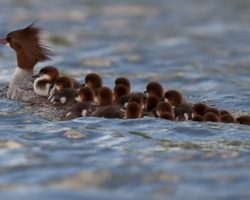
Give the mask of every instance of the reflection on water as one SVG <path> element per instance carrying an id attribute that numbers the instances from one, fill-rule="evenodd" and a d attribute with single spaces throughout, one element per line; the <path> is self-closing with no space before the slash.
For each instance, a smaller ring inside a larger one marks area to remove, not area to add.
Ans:
<path id="1" fill-rule="evenodd" d="M 92 118 L 61 122 L 52 122 L 31 114 L 22 103 L 0 99 L 0 193 L 1 199 L 43 199 L 55 197 L 62 199 L 140 199 L 143 194 L 143 199 L 182 199 L 188 197 L 192 199 L 249 199 L 249 157 L 250 143 L 249 126 L 226 124 L 183 122 L 170 122 L 158 119 L 122 120 L 112 120 Z M 217 0 L 204 1 L 188 0 L 184 2 L 179 0 L 133 1 L 128 0 L 122 1 L 109 0 L 105 1 L 67 1 L 52 0 L 48 2 L 37 0 L 2 0 L 0 4 L 0 35 L 4 35 L 8 32 L 27 25 L 38 18 L 49 44 L 56 52 L 56 56 L 49 63 L 60 67 L 63 72 L 70 74 L 82 81 L 86 73 L 94 71 L 103 75 L 105 85 L 112 87 L 115 77 L 126 76 L 130 78 L 134 91 L 143 91 L 147 82 L 158 79 L 168 89 L 175 88 L 181 90 L 190 102 L 204 102 L 233 111 L 237 114 L 249 112 L 250 38 L 250 3 L 246 0 Z M 14 70 L 15 56 L 13 50 L 0 46 L 0 84 L 8 82 Z M 37 69 L 44 65 L 39 63 Z"/>

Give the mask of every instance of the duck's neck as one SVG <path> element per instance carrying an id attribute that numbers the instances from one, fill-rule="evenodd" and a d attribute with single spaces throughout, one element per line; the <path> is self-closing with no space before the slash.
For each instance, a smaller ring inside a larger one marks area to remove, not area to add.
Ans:
<path id="1" fill-rule="evenodd" d="M 33 70 L 34 69 L 26 70 L 22 69 L 18 67 L 17 66 L 10 82 L 10 85 L 19 85 L 19 87 L 24 88 L 28 88 L 26 87 L 30 86 L 30 82 L 32 82 Z"/>
<path id="2" fill-rule="evenodd" d="M 7 97 L 11 99 L 18 99 L 22 100 L 27 101 L 32 97 L 33 99 L 33 93 L 35 94 L 33 90 L 33 83 L 32 79 L 33 73 L 33 69 L 29 70 L 25 70 L 18 67 L 17 67 L 10 81 L 9 86 L 7 93 Z"/>

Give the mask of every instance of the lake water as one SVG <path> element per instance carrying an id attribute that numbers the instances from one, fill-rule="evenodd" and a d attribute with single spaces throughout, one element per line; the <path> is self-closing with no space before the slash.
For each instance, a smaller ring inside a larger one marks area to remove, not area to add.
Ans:
<path id="1" fill-rule="evenodd" d="M 250 199 L 250 126 L 235 124 L 183 122 L 171 122 L 164 120 L 148 118 L 133 120 L 116 120 L 96 118 L 80 118 L 75 120 L 60 122 L 52 122 L 27 112 L 23 103 L 0 98 L 0 199 L 11 199 L 40 200 L 47 199 L 192 199 Z M 116 76 L 126 76 L 131 80 L 134 91 L 143 91 L 149 81 L 159 80 L 167 89 L 179 89 L 189 102 L 206 102 L 219 108 L 230 110 L 237 115 L 250 112 L 250 2 L 246 0 L 184 0 L 136 0 L 109 0 L 105 1 L 89 0 L 68 1 L 64 0 L 1 0 L 0 5 L 0 35 L 2 36 L 11 31 L 23 27 L 38 19 L 38 24 L 43 28 L 49 45 L 56 53 L 54 59 L 48 63 L 59 67 L 61 71 L 73 76 L 82 82 L 86 73 L 95 72 L 102 74 L 105 85 L 112 87 Z M 16 66 L 15 55 L 12 49 L 0 46 L 0 84 L 7 84 Z M 38 64 L 37 69 L 46 64 Z"/>

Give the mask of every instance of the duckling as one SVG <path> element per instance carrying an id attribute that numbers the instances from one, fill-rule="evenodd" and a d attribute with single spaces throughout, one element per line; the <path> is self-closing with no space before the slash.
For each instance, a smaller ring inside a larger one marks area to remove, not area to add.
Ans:
<path id="1" fill-rule="evenodd" d="M 126 108 L 124 119 L 132 119 L 141 118 L 142 114 L 142 111 L 140 105 L 136 104 L 138 103 L 131 101 L 133 102 L 129 102 Z"/>
<path id="2" fill-rule="evenodd" d="M 170 113 L 172 117 L 173 116 L 174 118 L 174 111 L 172 105 L 170 103 L 163 101 L 162 101 L 158 103 L 156 111 L 158 117 L 161 117 L 163 114 L 164 113 Z M 164 114 L 165 115 L 167 114 Z"/>
<path id="3" fill-rule="evenodd" d="M 150 94 L 146 99 L 144 111 L 146 112 L 144 114 L 147 116 L 157 117 L 156 109 L 159 102 L 160 102 L 160 98 L 158 96 Z"/>
<path id="4" fill-rule="evenodd" d="M 81 87 L 78 93 L 78 94 L 75 99 L 78 102 L 94 102 L 94 98 L 95 94 L 94 95 L 94 90 L 86 86 L 82 86 L 84 87 Z"/>
<path id="5" fill-rule="evenodd" d="M 73 105 L 75 103 L 75 99 L 77 95 L 77 91 L 71 88 L 65 88 L 63 89 L 55 92 L 50 100 L 51 101 L 53 105 L 59 106 L 64 105 Z"/>
<path id="6" fill-rule="evenodd" d="M 195 103 L 193 106 L 193 111 L 195 115 L 205 116 L 203 115 L 205 115 L 207 110 L 209 106 L 205 105 L 207 104 L 201 103 Z"/>
<path id="7" fill-rule="evenodd" d="M 193 118 L 190 120 L 198 122 L 203 122 L 204 121 L 204 117 L 200 115 L 197 114 L 191 117 Z"/>
<path id="8" fill-rule="evenodd" d="M 216 113 L 212 112 L 207 112 L 204 116 L 204 121 L 205 121 L 209 122 L 207 121 L 212 122 L 220 122 L 220 118 L 219 117 Z"/>
<path id="9" fill-rule="evenodd" d="M 95 92 L 96 96 L 97 94 L 97 90 L 103 86 L 103 84 L 102 79 L 100 75 L 95 73 L 90 73 L 86 75 L 85 79 L 85 83 L 82 85 L 85 86 L 92 88 Z"/>
<path id="10" fill-rule="evenodd" d="M 50 92 L 59 76 L 59 72 L 57 68 L 52 66 L 46 66 L 41 69 L 38 74 L 33 76 L 33 78 L 36 78 L 34 82 L 34 90 L 37 95 L 47 97 L 50 95 Z"/>
<path id="11" fill-rule="evenodd" d="M 220 121 L 224 123 L 234 123 L 235 121 L 234 117 L 230 114 L 224 114 L 223 116 L 222 114 Z"/>
<path id="12" fill-rule="evenodd" d="M 164 93 L 165 101 L 169 102 L 174 108 L 175 118 L 176 120 L 181 121 L 185 120 L 192 119 L 192 115 L 193 111 L 192 105 L 187 103 L 186 102 L 182 95 L 179 91 L 175 90 L 169 90 Z"/>
<path id="13" fill-rule="evenodd" d="M 119 103 L 120 105 L 121 100 L 120 102 L 120 98 L 124 96 L 128 97 L 129 93 L 129 91 L 128 87 L 123 84 L 117 84 L 114 88 L 114 103 Z"/>
<path id="14" fill-rule="evenodd" d="M 111 90 L 107 87 L 102 87 L 98 90 L 97 97 L 97 101 L 99 106 L 97 109 L 91 116 L 95 117 L 114 118 L 124 118 L 124 112 L 121 106 L 117 105 L 113 105 L 113 94 Z"/>
<path id="15" fill-rule="evenodd" d="M 115 86 L 122 84 L 123 85 L 127 87 L 128 91 L 129 94 L 131 91 L 131 86 L 130 82 L 127 78 L 123 77 L 118 77 L 115 81 Z"/>
<path id="16" fill-rule="evenodd" d="M 164 97 L 163 96 L 164 90 L 162 86 L 159 82 L 151 82 L 147 84 L 145 93 L 147 93 L 147 95 L 155 95 L 159 97 L 160 98 Z"/>
<path id="17" fill-rule="evenodd" d="M 238 123 L 246 125 L 250 125 L 250 116 L 246 115 L 242 115 L 244 116 L 237 117 L 236 120 Z"/>
<path id="18" fill-rule="evenodd" d="M 94 105 L 90 102 L 77 102 L 67 111 L 63 117 L 63 120 L 69 120 L 81 117 L 87 117 L 92 115 L 96 110 L 96 106 Z"/>
<path id="19" fill-rule="evenodd" d="M 163 119 L 170 120 L 170 121 L 174 121 L 175 119 L 174 114 L 170 112 L 164 112 L 160 113 L 159 117 Z"/>

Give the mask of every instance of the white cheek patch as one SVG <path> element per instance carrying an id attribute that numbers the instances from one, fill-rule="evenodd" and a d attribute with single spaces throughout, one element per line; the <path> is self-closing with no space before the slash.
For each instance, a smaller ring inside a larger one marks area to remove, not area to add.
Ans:
<path id="1" fill-rule="evenodd" d="M 78 102 L 81 102 L 81 99 L 79 95 L 74 99 Z"/>
<path id="2" fill-rule="evenodd" d="M 65 104 L 67 100 L 67 98 L 65 97 L 61 97 L 60 99 L 60 103 L 63 104 Z"/>
<path id="3" fill-rule="evenodd" d="M 50 80 L 51 79 L 49 75 L 47 74 L 42 74 L 40 78 L 41 79 L 46 80 Z"/>
<path id="4" fill-rule="evenodd" d="M 71 114 L 71 112 L 67 112 L 69 113 L 66 113 L 65 117 L 69 117 Z"/>
<path id="5" fill-rule="evenodd" d="M 185 120 L 189 120 L 187 119 L 189 118 L 187 113 L 184 113 Z"/>
<path id="6" fill-rule="evenodd" d="M 121 112 L 126 113 L 126 110 L 122 109 L 120 109 Z"/>
<path id="7" fill-rule="evenodd" d="M 87 110 L 85 109 L 81 111 L 83 112 L 80 114 L 84 117 L 88 116 L 87 115 Z"/>
<path id="8" fill-rule="evenodd" d="M 192 118 L 196 117 L 195 116 L 195 113 L 192 113 Z"/>
<path id="9" fill-rule="evenodd" d="M 97 103 L 98 103 L 98 98 L 96 97 L 94 97 L 94 102 Z"/>
<path id="10" fill-rule="evenodd" d="M 127 109 L 128 103 L 127 101 L 124 105 L 125 109 L 126 107 Z"/>
<path id="11" fill-rule="evenodd" d="M 56 90 L 59 91 L 61 90 L 61 87 L 57 85 L 56 86 Z"/>
<path id="12" fill-rule="evenodd" d="M 160 113 L 157 109 L 156 113 L 159 118 L 160 114 Z"/>

